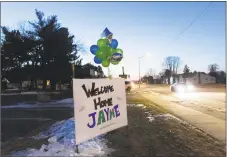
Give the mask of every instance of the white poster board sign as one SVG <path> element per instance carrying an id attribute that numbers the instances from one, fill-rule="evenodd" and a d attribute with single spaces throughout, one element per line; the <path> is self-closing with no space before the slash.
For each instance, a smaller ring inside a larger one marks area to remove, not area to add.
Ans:
<path id="1" fill-rule="evenodd" d="M 80 143 L 100 135 L 116 129 L 124 126 L 128 125 L 126 100 L 125 85 L 124 79 L 120 78 L 114 79 L 73 79 L 73 91 L 74 103 L 75 125 L 75 130 L 76 144 L 80 144 Z"/>

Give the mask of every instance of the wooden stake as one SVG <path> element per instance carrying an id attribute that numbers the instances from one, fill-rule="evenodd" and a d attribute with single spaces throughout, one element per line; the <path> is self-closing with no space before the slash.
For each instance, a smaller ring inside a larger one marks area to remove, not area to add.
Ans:
<path id="1" fill-rule="evenodd" d="M 79 154 L 79 149 L 77 144 L 76 147 L 76 153 Z"/>
<path id="2" fill-rule="evenodd" d="M 108 66 L 108 78 L 111 79 L 112 79 L 112 76 L 110 74 L 110 70 Z"/>

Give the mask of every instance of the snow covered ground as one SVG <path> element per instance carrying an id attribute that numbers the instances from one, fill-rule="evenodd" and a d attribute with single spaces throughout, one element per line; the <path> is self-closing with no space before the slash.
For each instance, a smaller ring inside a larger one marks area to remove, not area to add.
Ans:
<path id="1" fill-rule="evenodd" d="M 189 125 L 189 126 L 194 128 L 194 127 L 190 125 L 190 124 L 185 121 L 178 118 L 173 115 L 168 113 L 164 114 L 153 115 L 152 112 L 153 111 L 145 111 L 146 115 L 147 113 L 147 120 L 148 118 L 149 122 L 152 122 L 156 120 L 157 119 L 167 120 L 172 119 L 176 120 L 181 123 Z M 142 104 L 128 104 L 128 106 L 132 107 L 136 107 L 144 109 L 147 109 L 145 108 L 147 107 Z"/>
<path id="2" fill-rule="evenodd" d="M 14 156 L 68 156 L 105 156 L 113 151 L 113 149 L 108 148 L 106 142 L 107 144 L 107 141 L 104 137 L 104 135 L 99 136 L 95 138 L 83 143 L 78 146 L 79 150 L 79 154 L 76 153 L 76 149 L 75 138 L 74 129 L 75 127 L 74 118 L 70 118 L 69 120 L 63 121 L 58 122 L 53 125 L 46 131 L 42 132 L 38 135 L 34 137 L 32 137 L 32 140 L 35 140 L 48 138 L 48 144 L 43 144 L 40 149 L 38 149 L 28 148 L 27 150 L 23 150 L 18 152 L 15 152 L 10 155 Z"/>

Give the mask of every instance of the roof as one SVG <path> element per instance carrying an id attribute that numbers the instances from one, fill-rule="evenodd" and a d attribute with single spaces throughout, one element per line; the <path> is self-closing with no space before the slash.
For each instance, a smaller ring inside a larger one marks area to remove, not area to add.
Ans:
<path id="1" fill-rule="evenodd" d="M 4 82 L 11 83 L 7 80 L 9 79 L 4 78 L 3 77 L 2 82 Z"/>
<path id="2" fill-rule="evenodd" d="M 187 77 L 192 77 L 198 74 L 196 73 L 189 73 L 188 72 Z M 184 77 L 186 75 L 182 74 L 177 75 L 180 76 Z"/>
<path id="3" fill-rule="evenodd" d="M 206 75 L 209 75 L 204 72 L 192 72 L 194 73 L 191 72 L 187 74 L 187 78 L 193 77 L 197 75 L 198 73 Z M 180 76 L 184 77 L 184 74 L 178 74 L 178 76 Z"/>

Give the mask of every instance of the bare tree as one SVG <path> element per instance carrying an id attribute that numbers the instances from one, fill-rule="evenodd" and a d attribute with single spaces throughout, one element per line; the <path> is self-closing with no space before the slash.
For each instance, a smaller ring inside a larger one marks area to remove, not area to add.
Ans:
<path id="1" fill-rule="evenodd" d="M 183 77 L 187 78 L 189 73 L 190 73 L 190 69 L 186 64 L 183 71 Z"/>
<path id="2" fill-rule="evenodd" d="M 218 72 L 216 71 L 220 68 L 219 67 L 215 62 L 214 64 L 210 64 L 208 67 L 209 72 Z"/>
<path id="3" fill-rule="evenodd" d="M 190 71 L 190 69 L 186 64 L 183 71 L 185 73 L 189 73 Z"/>
<path id="4" fill-rule="evenodd" d="M 165 75 L 165 71 L 164 70 L 158 73 L 158 77 L 161 78 Z"/>
<path id="5" fill-rule="evenodd" d="M 216 84 L 218 81 L 218 74 L 219 76 L 217 69 L 218 71 L 219 67 L 215 62 L 214 64 L 210 64 L 208 67 L 209 73 L 207 73 L 211 76 L 216 78 Z"/>
<path id="6" fill-rule="evenodd" d="M 143 78 L 145 80 L 149 83 L 154 83 L 154 78 L 156 78 L 156 75 L 155 70 L 154 70 L 151 68 L 150 68 Z"/>
<path id="7" fill-rule="evenodd" d="M 165 69 L 164 76 L 165 74 L 165 78 L 168 78 L 168 84 L 172 84 L 170 83 L 171 71 L 169 69 Z"/>
<path id="8" fill-rule="evenodd" d="M 176 56 L 169 56 L 164 59 L 164 64 L 165 68 L 171 71 L 171 74 L 177 74 L 179 66 L 180 66 L 180 57 Z"/>
<path id="9" fill-rule="evenodd" d="M 148 76 L 152 76 L 153 78 L 156 77 L 156 73 L 154 69 L 150 68 L 147 73 L 146 75 Z"/>
<path id="10" fill-rule="evenodd" d="M 180 57 L 176 56 L 169 56 L 164 59 L 164 64 L 165 68 L 169 71 L 167 71 L 168 75 L 168 82 L 170 85 L 170 81 L 169 81 L 171 76 L 176 75 L 178 73 L 178 69 L 180 65 Z M 175 77 L 172 79 L 174 79 L 173 81 L 175 82 Z"/>

